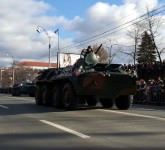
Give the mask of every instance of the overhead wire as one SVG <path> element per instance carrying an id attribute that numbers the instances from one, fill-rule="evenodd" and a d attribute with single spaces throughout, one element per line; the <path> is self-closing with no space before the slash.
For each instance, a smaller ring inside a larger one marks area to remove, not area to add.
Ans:
<path id="1" fill-rule="evenodd" d="M 69 45 L 62 48 L 61 49 L 63 50 L 77 46 L 83 44 L 91 42 L 95 40 L 97 40 L 104 37 L 109 36 L 109 35 L 120 31 L 129 26 L 134 24 L 138 22 L 140 22 L 146 19 L 145 16 L 146 18 L 148 13 L 155 15 L 156 15 L 164 11 L 165 11 L 165 9 L 161 10 L 163 8 L 165 8 L 165 5 L 162 6 L 158 8 L 154 9 L 151 11 L 142 15 L 141 16 L 126 22 L 118 26 L 107 30 L 94 36 L 88 38 L 84 40 L 80 41 L 75 44 Z M 158 11 L 159 10 L 161 11 Z M 139 20 L 140 19 L 142 20 Z"/>

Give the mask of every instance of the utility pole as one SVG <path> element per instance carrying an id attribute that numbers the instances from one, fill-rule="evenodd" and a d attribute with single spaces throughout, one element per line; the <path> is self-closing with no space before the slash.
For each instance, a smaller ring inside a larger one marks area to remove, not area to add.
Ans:
<path id="1" fill-rule="evenodd" d="M 135 47 L 133 48 L 135 48 L 133 56 L 134 62 L 134 66 L 136 63 L 136 59 L 137 49 L 138 37 L 138 31 L 135 30 Z"/>
<path id="2" fill-rule="evenodd" d="M 161 58 L 160 53 L 156 44 L 153 31 L 152 26 L 151 20 L 150 19 L 150 15 L 148 9 L 147 10 L 148 20 L 150 35 L 151 33 L 151 38 L 153 42 L 155 48 L 159 58 L 160 63 L 162 64 L 162 62 Z"/>
<path id="3" fill-rule="evenodd" d="M 59 56 L 59 49 L 60 51 L 59 44 L 59 29 L 58 28 L 54 31 L 55 35 L 56 33 L 58 37 L 58 43 L 57 56 L 57 68 L 60 68 L 60 59 L 58 58 Z"/>
<path id="4" fill-rule="evenodd" d="M 6 55 L 12 58 L 12 87 L 15 83 L 15 61 L 13 56 L 8 53 L 6 53 Z"/>
<path id="5" fill-rule="evenodd" d="M 112 48 L 112 44 L 111 46 L 107 47 L 108 48 L 109 56 L 109 64 L 111 64 L 112 60 L 112 50 L 111 52 Z"/>
<path id="6" fill-rule="evenodd" d="M 15 82 L 15 70 L 14 66 L 15 68 L 15 63 L 13 58 L 12 56 L 13 61 L 12 66 L 12 86 L 14 86 Z"/>
<path id="7" fill-rule="evenodd" d="M 6 71 L 1 68 L 0 69 L 0 74 L 1 72 L 0 77 L 0 84 L 2 88 L 3 80 L 3 71 Z"/>

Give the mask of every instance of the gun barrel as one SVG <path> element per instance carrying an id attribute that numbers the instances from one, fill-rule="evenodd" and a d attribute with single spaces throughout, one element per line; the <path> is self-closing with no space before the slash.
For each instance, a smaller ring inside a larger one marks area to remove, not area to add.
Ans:
<path id="1" fill-rule="evenodd" d="M 102 46 L 102 44 L 101 44 L 96 51 L 95 53 L 96 55 Z"/>

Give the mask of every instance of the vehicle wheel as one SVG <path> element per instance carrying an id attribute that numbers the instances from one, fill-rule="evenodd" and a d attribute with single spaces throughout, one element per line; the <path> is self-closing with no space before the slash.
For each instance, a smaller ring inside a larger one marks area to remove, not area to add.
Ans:
<path id="1" fill-rule="evenodd" d="M 54 107 L 61 108 L 63 107 L 62 99 L 61 88 L 60 86 L 56 86 L 53 88 L 52 95 L 52 103 Z"/>
<path id="2" fill-rule="evenodd" d="M 29 95 L 30 97 L 34 97 L 34 94 L 30 93 Z"/>
<path id="3" fill-rule="evenodd" d="M 86 99 L 86 103 L 87 101 L 88 106 L 96 106 L 97 102 L 96 98 L 92 96 L 87 96 Z"/>
<path id="4" fill-rule="evenodd" d="M 31 97 L 34 97 L 35 95 L 35 91 L 32 91 L 27 94 Z M 34 90 L 34 89 L 33 88 L 33 90 Z"/>
<path id="5" fill-rule="evenodd" d="M 18 90 L 17 96 L 21 96 L 21 92 L 19 91 Z"/>
<path id="6" fill-rule="evenodd" d="M 116 100 L 115 98 L 115 103 L 117 108 L 123 110 L 125 110 L 129 108 L 131 104 L 131 102 L 128 95 L 124 96 L 119 96 Z"/>
<path id="7" fill-rule="evenodd" d="M 64 85 L 63 92 L 63 104 L 66 109 L 73 109 L 77 107 L 77 102 L 78 104 L 77 100 L 77 97 L 75 93 L 74 94 L 73 86 L 72 88 L 71 84 L 68 83 Z"/>
<path id="8" fill-rule="evenodd" d="M 84 105 L 86 104 L 86 100 L 85 97 L 81 96 L 79 96 L 79 104 Z"/>
<path id="9" fill-rule="evenodd" d="M 40 86 L 36 86 L 35 99 L 36 104 L 38 105 L 42 105 L 43 104 L 42 101 L 42 94 L 41 87 Z"/>
<path id="10" fill-rule="evenodd" d="M 12 96 L 15 96 L 14 92 L 13 94 L 12 92 Z"/>
<path id="11" fill-rule="evenodd" d="M 100 102 L 104 108 L 111 108 L 113 105 L 113 100 L 108 98 L 102 98 L 101 97 Z"/>
<path id="12" fill-rule="evenodd" d="M 16 96 L 15 91 L 13 89 L 11 92 L 12 96 Z"/>
<path id="13" fill-rule="evenodd" d="M 15 96 L 20 96 L 21 94 L 20 90 L 17 89 L 15 92 Z"/>
<path id="14" fill-rule="evenodd" d="M 43 86 L 42 91 L 42 103 L 47 106 L 51 105 L 51 93 L 48 87 L 47 86 Z"/>

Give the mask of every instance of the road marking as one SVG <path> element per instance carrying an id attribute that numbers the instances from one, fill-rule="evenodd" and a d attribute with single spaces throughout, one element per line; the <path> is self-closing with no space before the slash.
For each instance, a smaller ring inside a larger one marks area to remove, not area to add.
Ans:
<path id="1" fill-rule="evenodd" d="M 5 109 L 9 109 L 7 106 L 1 105 L 0 106 L 0 107 Z"/>
<path id="2" fill-rule="evenodd" d="M 144 115 L 132 113 L 123 112 L 119 111 L 109 110 L 102 109 L 98 109 L 98 111 L 110 112 L 113 113 L 126 115 L 140 117 L 154 119 L 164 121 L 165 121 L 165 118 L 153 116 L 148 115 Z"/>
<path id="3" fill-rule="evenodd" d="M 30 102 L 34 102 L 34 99 L 30 97 L 16 97 L 8 96 L 8 98 L 13 99 L 18 101 L 22 101 L 22 100 Z"/>
<path id="4" fill-rule="evenodd" d="M 87 139 L 91 137 L 86 135 L 71 129 L 70 129 L 58 124 L 56 124 L 52 122 L 44 120 L 40 120 L 41 122 L 49 125 L 57 128 L 72 134 L 80 137 L 84 139 Z"/>

